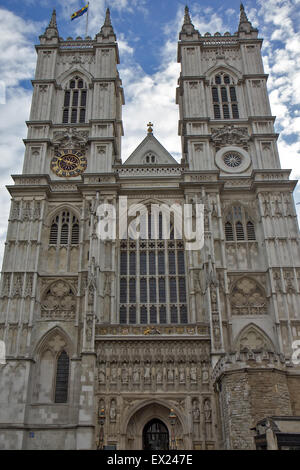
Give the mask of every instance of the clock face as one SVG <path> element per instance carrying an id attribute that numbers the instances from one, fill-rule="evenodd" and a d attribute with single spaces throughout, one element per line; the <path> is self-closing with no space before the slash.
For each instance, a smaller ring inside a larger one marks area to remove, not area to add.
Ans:
<path id="1" fill-rule="evenodd" d="M 56 151 L 54 156 L 51 161 L 51 168 L 54 173 L 58 176 L 63 177 L 75 177 L 79 175 L 84 172 L 87 166 L 87 160 L 80 151 L 71 149 L 67 149 L 69 150 Z"/>

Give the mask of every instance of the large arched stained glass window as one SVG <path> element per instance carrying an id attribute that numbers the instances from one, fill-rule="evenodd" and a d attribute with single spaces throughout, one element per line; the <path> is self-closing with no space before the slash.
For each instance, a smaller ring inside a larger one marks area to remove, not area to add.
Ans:
<path id="1" fill-rule="evenodd" d="M 121 324 L 151 324 L 188 323 L 187 304 L 185 258 L 184 245 L 183 241 L 174 239 L 174 230 L 171 230 L 170 239 L 162 239 L 161 220 L 160 216 L 158 235 L 156 239 L 151 238 L 150 222 L 148 226 L 149 239 L 143 239 L 135 240 L 129 239 L 120 241 L 120 279 L 119 284 L 120 290 L 119 297 L 120 301 L 119 318 Z"/>

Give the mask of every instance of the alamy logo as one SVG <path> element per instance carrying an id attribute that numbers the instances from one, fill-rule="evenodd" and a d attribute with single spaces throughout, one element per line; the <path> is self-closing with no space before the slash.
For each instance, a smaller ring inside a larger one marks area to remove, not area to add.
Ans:
<path id="1" fill-rule="evenodd" d="M 300 340 L 295 340 L 294 342 L 293 340 L 292 347 L 293 351 L 292 358 L 292 363 L 295 365 L 299 365 L 300 363 Z"/>
<path id="2" fill-rule="evenodd" d="M 107 203 L 103 203 L 99 205 L 96 212 L 98 217 L 97 234 L 101 240 L 108 240 L 125 239 L 130 238 L 134 240 L 143 239 L 160 239 L 169 240 L 172 232 L 172 238 L 177 239 L 185 239 L 185 246 L 186 250 L 199 250 L 203 248 L 204 244 L 204 204 L 183 204 L 175 203 L 170 206 L 166 204 L 151 204 L 151 208 L 142 204 L 134 204 L 128 207 L 127 196 L 119 197 L 118 218 L 116 208 L 113 204 Z"/>
<path id="3" fill-rule="evenodd" d="M 5 343 L 4 341 L 0 341 L 0 365 L 5 365 L 6 363 L 6 348 Z"/>

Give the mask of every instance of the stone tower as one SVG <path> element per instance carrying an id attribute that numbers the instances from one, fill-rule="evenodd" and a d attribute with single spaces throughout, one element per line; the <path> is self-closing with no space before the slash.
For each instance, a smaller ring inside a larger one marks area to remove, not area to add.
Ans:
<path id="1" fill-rule="evenodd" d="M 250 430 L 261 417 L 268 415 L 299 415 L 299 370 L 286 364 L 286 359 L 290 357 L 292 342 L 300 336 L 299 321 L 299 240 L 298 227 L 292 195 L 296 182 L 289 180 L 290 170 L 281 170 L 276 142 L 278 136 L 274 131 L 274 118 L 271 113 L 266 84 L 268 76 L 264 73 L 260 49 L 262 42 L 246 15 L 241 3 L 238 31 L 234 34 L 207 33 L 202 36 L 194 29 L 187 7 L 177 54 L 182 67 L 176 96 L 180 111 L 179 131 L 182 138 L 182 153 L 190 183 L 187 188 L 202 188 L 207 208 L 205 220 L 206 252 L 211 259 L 212 273 L 206 284 L 206 303 L 209 314 L 212 363 L 214 367 L 212 376 L 222 429 L 220 448 L 253 449 L 253 440 Z"/>
<path id="2" fill-rule="evenodd" d="M 121 449 L 252 449 L 254 444 L 252 429 L 258 421 L 270 415 L 287 416 L 300 414 L 300 370 L 291 362 L 292 342 L 300 336 L 299 304 L 300 277 L 299 234 L 292 193 L 296 183 L 289 179 L 290 170 L 281 170 L 275 135 L 260 50 L 262 42 L 242 7 L 237 34 L 201 34 L 194 28 L 187 7 L 177 49 L 181 69 L 176 96 L 180 114 L 179 133 L 182 139 L 182 158 L 179 164 L 155 137 L 151 123 L 144 139 L 123 164 L 121 151 L 123 90 L 117 69 L 120 56 L 108 9 L 103 26 L 95 38 L 60 38 L 54 13 L 37 49 L 38 58 L 22 175 L 13 176 L 15 184 L 8 188 L 12 198 L 1 284 L 0 339 L 6 347 L 6 364 L 0 364 L 0 449 L 90 449 L 107 447 Z M 140 207 L 160 206 L 162 216 L 167 207 L 204 204 L 204 248 L 186 251 L 186 240 L 174 236 L 175 211 L 170 214 L 172 231 L 166 240 L 159 233 L 157 238 L 148 223 L 148 238 L 134 239 L 127 230 Z M 99 230 L 104 224 L 98 210 L 110 207 L 118 214 L 127 208 L 127 220 L 117 217 L 116 231 L 123 236 L 112 240 L 99 237 Z"/>

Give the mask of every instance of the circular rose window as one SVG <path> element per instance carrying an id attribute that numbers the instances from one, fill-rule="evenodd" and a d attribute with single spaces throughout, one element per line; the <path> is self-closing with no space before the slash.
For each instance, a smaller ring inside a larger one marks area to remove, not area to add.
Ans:
<path id="1" fill-rule="evenodd" d="M 242 159 L 241 155 L 235 152 L 228 152 L 230 153 L 226 153 L 223 158 L 226 165 L 231 168 L 235 168 L 241 165 L 242 161 Z"/>

